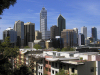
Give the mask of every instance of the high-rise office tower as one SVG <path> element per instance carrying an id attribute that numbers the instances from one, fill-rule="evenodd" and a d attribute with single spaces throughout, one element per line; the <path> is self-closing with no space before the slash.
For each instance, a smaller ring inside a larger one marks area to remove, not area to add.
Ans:
<path id="1" fill-rule="evenodd" d="M 42 33 L 39 31 L 35 31 L 35 40 L 39 40 L 42 39 Z"/>
<path id="2" fill-rule="evenodd" d="M 77 45 L 78 43 L 78 28 L 72 28 L 76 31 L 77 35 Z"/>
<path id="3" fill-rule="evenodd" d="M 44 6 L 40 12 L 40 32 L 42 32 L 42 39 L 44 39 L 45 40 L 50 38 L 50 31 L 47 31 L 47 9 L 46 11 Z"/>
<path id="4" fill-rule="evenodd" d="M 17 38 L 17 32 L 15 31 L 10 27 L 8 28 L 7 29 L 3 31 L 3 42 L 7 36 L 8 38 L 9 36 L 10 44 L 11 42 L 12 46 L 16 46 Z"/>
<path id="5" fill-rule="evenodd" d="M 54 25 L 50 28 L 51 34 L 50 32 L 50 36 L 51 40 L 53 38 L 55 38 L 55 36 L 59 36 L 59 27 L 58 27 L 55 25 Z"/>
<path id="6" fill-rule="evenodd" d="M 87 38 L 87 27 L 83 26 L 81 29 L 81 33 L 84 34 L 86 40 Z"/>
<path id="7" fill-rule="evenodd" d="M 85 39 L 84 34 L 80 33 L 79 32 L 78 39 L 78 44 L 79 46 L 84 45 L 85 45 Z"/>
<path id="8" fill-rule="evenodd" d="M 61 36 L 56 36 L 56 37 L 51 39 L 52 43 L 52 47 L 57 48 L 61 48 L 61 50 L 64 46 L 64 42 L 63 38 L 59 37 Z"/>
<path id="9" fill-rule="evenodd" d="M 30 22 L 26 22 L 28 23 L 24 23 L 24 46 L 28 46 L 28 42 L 34 42 L 35 38 L 35 24 Z"/>
<path id="10" fill-rule="evenodd" d="M 73 28 L 76 32 L 77 34 L 77 38 L 78 36 L 78 28 Z"/>
<path id="11" fill-rule="evenodd" d="M 15 31 L 17 31 L 17 44 L 16 45 L 20 47 L 23 47 L 24 45 L 24 22 L 19 20 L 17 21 L 15 21 L 14 28 Z"/>
<path id="12" fill-rule="evenodd" d="M 71 46 L 72 47 L 73 46 L 77 46 L 77 36 L 76 31 L 75 31 L 72 29 L 63 29 L 63 31 L 61 33 L 61 38 L 65 39 L 64 40 L 64 47 Z"/>
<path id="13" fill-rule="evenodd" d="M 92 27 L 91 31 L 92 33 L 92 38 L 94 38 L 94 41 L 97 41 L 97 28 L 96 27 Z"/>
<path id="14" fill-rule="evenodd" d="M 66 29 L 66 25 L 65 18 L 60 14 L 57 19 L 57 25 L 59 28 L 59 34 L 61 37 L 61 31 L 63 31 L 63 29 Z"/>

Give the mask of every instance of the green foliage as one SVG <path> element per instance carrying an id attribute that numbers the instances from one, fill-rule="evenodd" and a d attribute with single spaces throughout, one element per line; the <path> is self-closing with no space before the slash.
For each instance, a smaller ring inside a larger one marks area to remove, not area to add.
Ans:
<path id="1" fill-rule="evenodd" d="M 14 57 L 15 58 L 18 54 L 19 48 L 17 47 L 12 48 L 11 45 L 9 38 L 10 37 L 6 37 L 4 42 L 2 43 L 0 47 L 1 47 L 0 52 L 4 54 L 2 55 L 7 58 Z"/>
<path id="2" fill-rule="evenodd" d="M 53 49 L 53 51 L 58 51 L 55 49 Z"/>
<path id="3" fill-rule="evenodd" d="M 4 47 L 11 47 L 11 44 L 9 38 L 10 40 L 10 37 L 6 37 L 4 41 L 1 45 Z"/>
<path id="4" fill-rule="evenodd" d="M 74 73 L 72 74 L 70 75 L 78 75 Z"/>
<path id="5" fill-rule="evenodd" d="M 16 2 L 16 0 L 0 0 L 0 16 L 2 14 L 4 9 L 9 9 L 10 5 L 12 5 L 13 6 Z"/>
<path id="6" fill-rule="evenodd" d="M 83 57 L 80 57 L 80 60 L 83 60 Z"/>
<path id="7" fill-rule="evenodd" d="M 13 75 L 13 71 L 11 70 L 12 66 L 10 62 L 9 63 L 8 58 L 2 58 L 4 59 L 0 59 L 0 75 Z"/>
<path id="8" fill-rule="evenodd" d="M 24 48 L 31 48 L 29 46 L 25 46 Z"/>
<path id="9" fill-rule="evenodd" d="M 15 58 L 18 54 L 19 48 L 18 47 L 10 48 L 6 47 L 3 53 L 4 55 L 4 57 L 10 57 L 8 58 L 13 57 Z"/>
<path id="10" fill-rule="evenodd" d="M 57 48 L 57 51 L 61 51 L 61 49 L 59 48 Z"/>
<path id="11" fill-rule="evenodd" d="M 61 51 L 61 49 L 59 48 L 55 49 L 52 51 Z"/>
<path id="12" fill-rule="evenodd" d="M 61 52 L 62 51 L 75 51 L 75 49 L 70 47 L 69 45 L 67 48 L 62 48 Z"/>
<path id="13" fill-rule="evenodd" d="M 17 47 L 12 48 L 11 45 L 9 38 L 10 37 L 6 37 L 4 42 L 0 44 L 0 75 L 13 75 L 12 66 L 11 62 L 7 59 L 12 59 L 16 57 L 18 54 L 19 48 Z"/>
<path id="14" fill-rule="evenodd" d="M 32 75 L 32 71 L 30 71 L 30 70 L 27 66 L 23 65 L 22 64 L 20 68 L 15 68 L 14 71 L 14 75 Z"/>
<path id="15" fill-rule="evenodd" d="M 34 48 L 38 50 L 38 49 L 42 49 L 42 47 L 38 44 L 36 44 L 35 43 Z"/>
<path id="16" fill-rule="evenodd" d="M 65 69 L 60 69 L 58 73 L 55 75 L 67 75 L 64 70 Z"/>

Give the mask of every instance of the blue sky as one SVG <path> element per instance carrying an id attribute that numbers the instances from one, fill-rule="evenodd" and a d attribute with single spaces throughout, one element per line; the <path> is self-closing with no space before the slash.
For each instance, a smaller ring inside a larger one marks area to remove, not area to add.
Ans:
<path id="1" fill-rule="evenodd" d="M 15 7 L 11 6 L 10 7 L 9 9 L 5 9 L 2 16 L 1 14 L 0 17 L 2 17 L 2 19 L 0 19 L 0 39 L 2 39 L 3 31 L 9 27 L 12 27 L 13 28 L 15 21 L 16 21 L 20 20 L 24 22 L 24 23 L 29 22 L 35 23 L 35 30 L 39 30 L 40 28 L 40 10 L 41 10 L 43 6 L 47 9 L 47 26 L 49 30 L 52 25 L 57 25 L 57 19 L 60 13 L 60 10 L 62 15 L 66 20 L 66 29 L 71 29 L 75 28 L 75 27 L 79 29 L 79 34 L 81 30 L 82 25 L 87 27 L 87 31 L 88 37 L 91 37 L 91 28 L 95 26 L 97 29 L 98 38 L 100 39 L 100 0 L 17 0 L 17 3 L 13 6 Z"/>

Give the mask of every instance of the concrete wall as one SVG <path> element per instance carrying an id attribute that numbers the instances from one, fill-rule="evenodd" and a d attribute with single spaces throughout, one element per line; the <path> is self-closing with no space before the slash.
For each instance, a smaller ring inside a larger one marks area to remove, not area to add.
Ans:
<path id="1" fill-rule="evenodd" d="M 96 75 L 95 66 L 96 68 L 96 62 L 94 61 L 88 61 L 90 62 L 86 62 L 84 63 L 86 64 L 77 66 L 78 74 L 79 75 Z M 91 68 L 93 67 L 94 68 L 94 72 L 91 72 Z"/>

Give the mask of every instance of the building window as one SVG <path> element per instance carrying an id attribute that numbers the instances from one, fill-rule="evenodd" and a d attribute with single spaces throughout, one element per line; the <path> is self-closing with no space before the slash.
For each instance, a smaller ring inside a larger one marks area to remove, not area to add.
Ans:
<path id="1" fill-rule="evenodd" d="M 76 68 L 72 68 L 72 72 L 74 73 L 74 69 Z"/>
<path id="2" fill-rule="evenodd" d="M 39 68 L 40 70 L 40 66 L 38 66 Z"/>
<path id="3" fill-rule="evenodd" d="M 75 55 L 71 54 L 70 53 L 70 57 L 73 57 Z"/>
<path id="4" fill-rule="evenodd" d="M 54 72 L 57 74 L 57 71 Z"/>
<path id="5" fill-rule="evenodd" d="M 34 73 L 34 69 L 32 69 L 33 74 Z"/>
<path id="6" fill-rule="evenodd" d="M 93 72 L 94 72 L 94 67 L 91 67 L 90 71 Z"/>
<path id="7" fill-rule="evenodd" d="M 54 62 L 52 62 L 52 67 L 54 67 Z"/>
<path id="8" fill-rule="evenodd" d="M 55 63 L 55 67 L 57 68 L 57 63 Z"/>
<path id="9" fill-rule="evenodd" d="M 54 74 L 54 70 L 52 70 L 52 74 Z"/>
<path id="10" fill-rule="evenodd" d="M 40 74 L 42 75 L 42 73 Z"/>
<path id="11" fill-rule="evenodd" d="M 40 75 L 40 71 L 39 74 Z"/>
<path id="12" fill-rule="evenodd" d="M 49 72 L 51 72 L 51 69 L 49 67 Z"/>
<path id="13" fill-rule="evenodd" d="M 42 70 L 42 65 L 41 68 Z"/>

